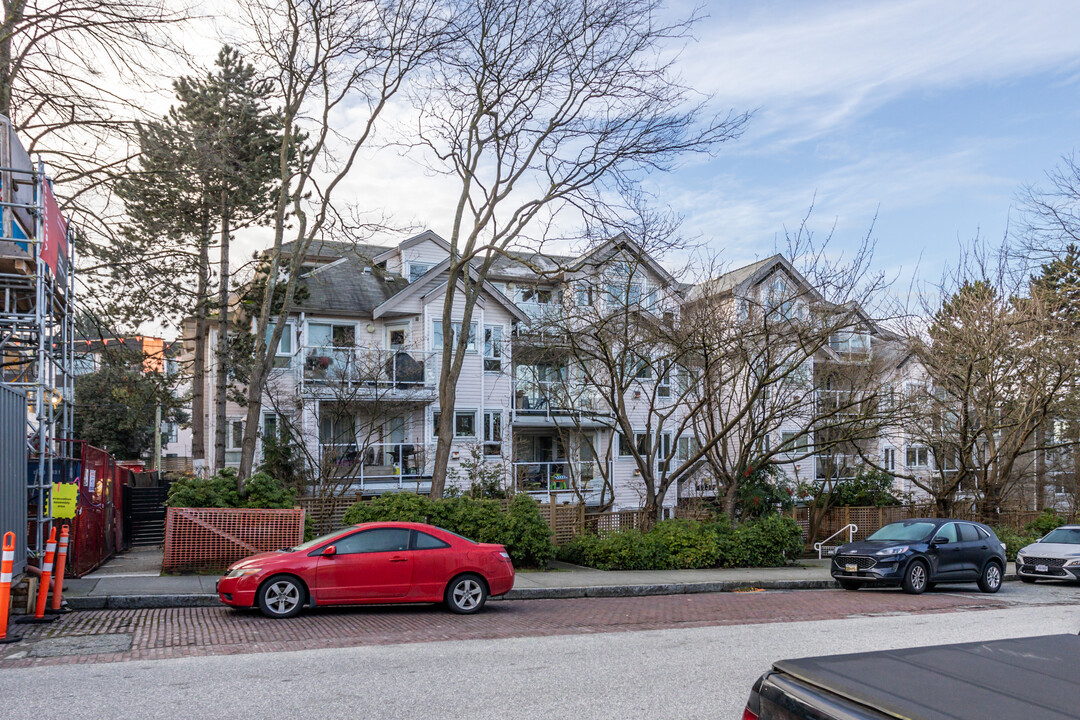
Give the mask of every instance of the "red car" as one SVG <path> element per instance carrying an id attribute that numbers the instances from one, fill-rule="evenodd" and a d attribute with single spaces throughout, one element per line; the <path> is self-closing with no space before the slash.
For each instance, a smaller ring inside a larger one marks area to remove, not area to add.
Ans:
<path id="1" fill-rule="evenodd" d="M 233 564 L 216 585 L 221 602 L 236 607 L 258 607 L 267 617 L 284 618 L 296 616 L 304 606 L 444 602 L 454 613 L 469 614 L 481 611 L 488 597 L 506 594 L 513 587 L 515 574 L 510 557 L 503 545 L 478 543 L 428 524 L 401 522 L 364 523 L 325 535 L 293 548 L 257 554 Z"/>

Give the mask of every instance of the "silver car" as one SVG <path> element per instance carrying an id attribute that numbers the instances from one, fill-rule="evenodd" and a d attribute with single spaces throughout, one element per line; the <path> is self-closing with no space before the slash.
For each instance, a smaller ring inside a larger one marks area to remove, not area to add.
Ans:
<path id="1" fill-rule="evenodd" d="M 1080 580 L 1080 525 L 1066 525 L 1056 529 L 1035 543 L 1022 548 L 1017 554 L 1016 567 L 1018 576 L 1023 582 L 1032 583 L 1039 579 Z"/>

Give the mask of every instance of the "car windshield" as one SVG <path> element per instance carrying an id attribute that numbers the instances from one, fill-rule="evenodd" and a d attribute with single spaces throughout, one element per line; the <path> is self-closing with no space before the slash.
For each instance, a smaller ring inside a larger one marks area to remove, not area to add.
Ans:
<path id="1" fill-rule="evenodd" d="M 931 534 L 936 527 L 934 523 L 928 522 L 916 522 L 908 521 L 892 523 L 883 527 L 871 535 L 867 539 L 873 541 L 894 541 L 898 542 L 922 540 Z"/>
<path id="2" fill-rule="evenodd" d="M 351 528 L 344 529 L 339 529 L 330 533 L 320 536 L 291 548 L 285 548 L 286 551 L 301 551 L 310 549 L 323 542 L 341 535 L 346 529 L 353 529 Z"/>
<path id="3" fill-rule="evenodd" d="M 1074 544 L 1080 545 L 1080 528 L 1058 528 L 1047 535 L 1041 542 L 1047 543 Z"/>

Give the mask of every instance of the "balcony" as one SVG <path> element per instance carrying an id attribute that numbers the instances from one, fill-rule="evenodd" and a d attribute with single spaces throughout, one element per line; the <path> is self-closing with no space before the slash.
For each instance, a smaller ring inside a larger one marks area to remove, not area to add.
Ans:
<path id="1" fill-rule="evenodd" d="M 512 421 L 514 425 L 521 427 L 544 427 L 556 425 L 572 427 L 609 427 L 611 414 L 605 410 L 598 394 L 594 391 L 580 388 L 572 389 L 564 381 L 540 382 L 520 382 L 516 384 Z"/>
<path id="2" fill-rule="evenodd" d="M 568 503 L 576 503 L 579 499 L 579 492 L 586 505 L 599 505 L 603 482 L 597 461 L 563 461 L 513 462 L 515 489 L 519 492 L 526 492 L 541 502 Z"/>
<path id="3" fill-rule="evenodd" d="M 435 445 L 419 443 L 338 443 L 320 445 L 322 482 L 334 483 L 342 487 L 344 491 L 371 495 L 407 490 L 419 493 L 430 492 L 431 478 L 430 467 L 434 459 Z"/>
<path id="4" fill-rule="evenodd" d="M 431 402 L 437 398 L 438 362 L 441 353 L 433 351 L 387 350 L 325 346 L 310 346 L 303 349 L 302 387 L 304 392 L 338 400 L 373 401 L 383 400 L 391 401 Z"/>

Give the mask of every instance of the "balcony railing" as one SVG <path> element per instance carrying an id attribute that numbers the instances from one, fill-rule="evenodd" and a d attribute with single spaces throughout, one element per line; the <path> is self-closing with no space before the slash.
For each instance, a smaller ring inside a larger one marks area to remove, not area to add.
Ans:
<path id="1" fill-rule="evenodd" d="M 353 491 L 375 493 L 397 490 L 415 490 L 423 492 L 430 489 L 430 471 L 436 445 L 412 442 L 398 443 L 330 443 L 320 445 L 322 471 L 326 480 L 349 486 Z"/>
<path id="2" fill-rule="evenodd" d="M 584 497 L 587 504 L 598 502 L 603 482 L 598 461 L 519 461 L 513 463 L 515 489 L 520 492 L 526 492 L 546 501 L 554 497 L 556 502 L 571 502 L 576 500 L 579 493 Z"/>
<path id="3" fill-rule="evenodd" d="M 560 381 L 518 383 L 515 390 L 514 409 L 515 416 L 528 417 L 545 417 L 577 415 L 598 415 L 605 414 L 598 393 L 590 390 L 578 390 L 572 393 L 567 383 Z"/>
<path id="4" fill-rule="evenodd" d="M 441 353 L 434 351 L 392 350 L 309 346 L 303 349 L 303 379 L 308 383 L 339 384 L 350 387 L 381 388 L 399 390 L 417 390 L 436 387 L 438 377 L 437 361 Z"/>

